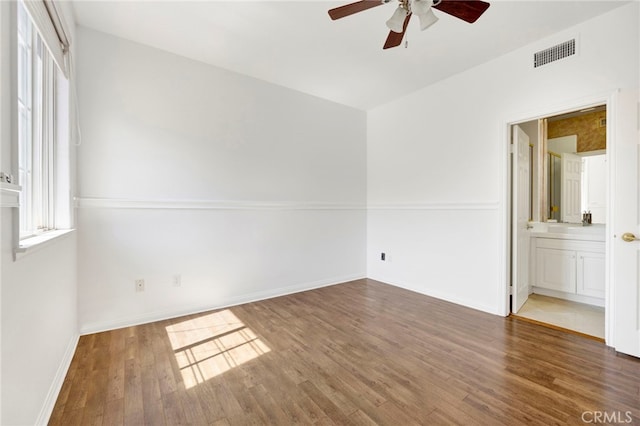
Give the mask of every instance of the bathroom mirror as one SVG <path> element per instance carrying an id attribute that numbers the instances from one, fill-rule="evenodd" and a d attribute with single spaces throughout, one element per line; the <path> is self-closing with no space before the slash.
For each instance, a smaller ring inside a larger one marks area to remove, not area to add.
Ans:
<path id="1" fill-rule="evenodd" d="M 606 184 L 607 180 L 606 167 L 606 107 L 602 105 L 519 124 L 520 128 L 528 135 L 530 144 L 530 220 L 538 222 L 552 221 L 578 223 L 582 221 L 582 213 L 590 210 L 592 214 L 592 223 L 606 223 Z"/>
<path id="2" fill-rule="evenodd" d="M 582 212 L 591 212 L 591 223 L 606 223 L 606 154 L 601 151 L 588 152 L 578 155 L 571 153 L 558 153 L 548 150 L 547 155 L 548 169 L 547 204 L 549 211 L 548 220 L 562 222 L 577 223 L 582 221 Z M 572 168 L 574 172 L 572 176 L 568 168 Z M 571 162 L 576 162 L 572 166 Z"/>

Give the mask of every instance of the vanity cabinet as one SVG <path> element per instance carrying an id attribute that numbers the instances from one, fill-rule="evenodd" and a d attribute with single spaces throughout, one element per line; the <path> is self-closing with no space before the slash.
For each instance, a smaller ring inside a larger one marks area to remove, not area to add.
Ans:
<path id="1" fill-rule="evenodd" d="M 535 238 L 535 265 L 533 281 L 534 290 L 539 289 L 552 291 L 548 295 L 589 303 L 601 304 L 605 296 L 605 257 L 604 242 L 543 238 Z"/>
<path id="2" fill-rule="evenodd" d="M 604 252 L 577 252 L 577 293 L 583 295 L 601 298 L 605 298 L 605 256 Z"/>
<path id="3" fill-rule="evenodd" d="M 576 292 L 576 251 L 547 248 L 536 248 L 536 286 L 553 290 L 574 293 Z"/>

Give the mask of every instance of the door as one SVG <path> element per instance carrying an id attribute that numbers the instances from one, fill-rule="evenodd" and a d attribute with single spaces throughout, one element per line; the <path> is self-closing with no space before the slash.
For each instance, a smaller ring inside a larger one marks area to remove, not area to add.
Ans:
<path id="1" fill-rule="evenodd" d="M 607 223 L 607 166 L 606 155 L 596 155 L 583 158 L 582 203 L 585 209 L 592 213 L 592 219 L 593 223 Z"/>
<path id="2" fill-rule="evenodd" d="M 613 224 L 611 246 L 613 251 L 612 262 L 612 276 L 613 284 L 610 295 L 610 303 L 614 310 L 612 321 L 608 331 L 612 337 L 611 344 L 617 351 L 638 357 L 640 357 L 640 284 L 639 276 L 640 264 L 640 241 L 629 238 L 626 242 L 623 236 L 626 232 L 640 238 L 640 174 L 640 161 L 638 127 L 640 127 L 638 115 L 638 92 L 620 92 L 618 113 L 613 124 L 616 137 L 611 177 L 615 183 L 613 187 Z M 606 117 L 610 123 L 610 117 Z"/>
<path id="3" fill-rule="evenodd" d="M 561 153 L 561 179 L 562 183 L 561 198 L 561 205 L 562 221 L 569 223 L 578 223 L 582 221 L 581 210 L 581 188 L 582 166 L 582 158 L 574 154 L 566 153 Z"/>
<path id="4" fill-rule="evenodd" d="M 530 181 L 530 157 L 529 136 L 518 126 L 514 124 L 512 136 L 513 155 L 512 160 L 512 244 L 512 312 L 516 314 L 528 298 L 529 290 L 529 275 L 530 237 L 528 226 L 530 215 L 531 186 Z"/>
<path id="5" fill-rule="evenodd" d="M 571 250 L 565 250 L 546 248 L 536 248 L 536 265 L 537 269 L 535 286 L 539 287 L 574 294 L 576 291 L 576 252 Z"/>

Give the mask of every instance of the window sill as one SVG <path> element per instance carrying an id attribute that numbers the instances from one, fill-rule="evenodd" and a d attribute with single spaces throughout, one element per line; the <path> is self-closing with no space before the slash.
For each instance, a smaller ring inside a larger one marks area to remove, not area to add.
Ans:
<path id="1" fill-rule="evenodd" d="M 40 235 L 21 240 L 18 247 L 14 249 L 14 259 L 17 260 L 25 256 L 55 243 L 72 234 L 76 229 L 66 229 L 64 230 L 57 230 L 46 232 Z"/>

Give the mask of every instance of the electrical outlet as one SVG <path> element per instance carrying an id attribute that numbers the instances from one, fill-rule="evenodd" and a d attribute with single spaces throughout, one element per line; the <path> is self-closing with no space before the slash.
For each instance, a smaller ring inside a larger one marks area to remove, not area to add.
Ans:
<path id="1" fill-rule="evenodd" d="M 145 283 L 144 279 L 136 279 L 135 282 L 135 291 L 138 292 L 143 292 L 145 289 Z"/>
<path id="2" fill-rule="evenodd" d="M 181 287 L 181 274 L 177 274 L 173 275 L 173 286 L 176 287 Z"/>

